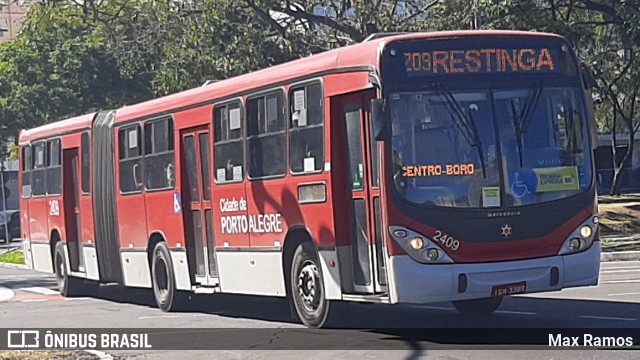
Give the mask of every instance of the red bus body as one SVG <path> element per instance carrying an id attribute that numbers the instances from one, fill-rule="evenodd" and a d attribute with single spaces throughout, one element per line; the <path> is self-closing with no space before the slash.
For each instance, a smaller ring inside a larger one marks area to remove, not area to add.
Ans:
<path id="1" fill-rule="evenodd" d="M 492 241 L 473 242 L 455 233 L 469 221 L 497 221 L 506 226 L 517 210 L 491 209 L 452 216 L 451 226 L 437 226 L 411 215 L 395 199 L 392 184 L 390 141 L 375 141 L 370 101 L 386 97 L 384 75 L 380 83 L 383 51 L 394 43 L 434 39 L 499 39 L 505 37 L 541 41 L 561 39 L 555 35 L 500 31 L 467 32 L 463 31 L 392 36 L 346 47 L 131 106 L 76 117 L 22 132 L 20 138 L 21 225 L 27 263 L 39 272 L 65 272 L 66 276 L 147 288 L 153 287 L 157 244 L 167 246 L 174 289 L 210 293 L 235 293 L 280 296 L 291 295 L 295 251 L 306 242 L 321 275 L 313 285 L 322 287 L 322 299 L 420 303 L 490 298 L 495 287 L 526 282 L 526 292 L 546 291 L 597 283 L 599 254 L 598 239 L 590 236 L 588 248 L 572 255 L 559 254 L 564 243 L 587 222 L 595 233 L 595 195 L 590 187 L 579 204 L 545 210 L 547 215 L 528 218 L 528 222 L 545 221 L 550 215 L 578 207 L 564 222 L 540 235 L 518 234 L 520 240 L 502 241 L 498 231 Z M 438 251 L 436 264 L 415 261 L 401 238 L 417 236 Z M 64 270 L 56 266 L 57 243 L 64 244 Z M 349 157 L 361 159 L 354 178 L 349 172 Z M 458 242 L 459 249 L 438 245 L 440 235 L 442 244 Z M 473 228 L 477 234 L 488 233 L 488 226 Z M 345 136 L 356 130 L 360 139 Z"/>

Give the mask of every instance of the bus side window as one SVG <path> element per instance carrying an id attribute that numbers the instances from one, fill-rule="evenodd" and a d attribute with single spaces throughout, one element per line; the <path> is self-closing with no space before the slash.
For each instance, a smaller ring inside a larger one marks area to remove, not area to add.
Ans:
<path id="1" fill-rule="evenodd" d="M 31 187 L 31 172 L 33 163 L 32 160 L 31 151 L 32 149 L 30 145 L 25 145 L 22 149 L 22 165 L 21 163 L 22 171 L 22 184 L 21 182 L 22 190 L 22 198 L 30 198 L 32 190 Z"/>
<path id="2" fill-rule="evenodd" d="M 81 178 L 82 194 L 89 194 L 90 190 L 90 141 L 88 132 L 83 132 L 81 136 Z"/>
<path id="3" fill-rule="evenodd" d="M 141 168 L 142 164 L 141 137 L 140 125 L 135 125 L 119 129 L 119 179 L 120 191 L 124 193 L 140 192 L 143 184 Z"/>
<path id="4" fill-rule="evenodd" d="M 291 88 L 289 96 L 290 118 L 290 128 L 289 132 L 290 148 L 290 164 L 292 173 L 305 173 L 321 171 L 324 165 L 323 96 L 321 83 L 312 83 L 314 84 Z"/>
<path id="5" fill-rule="evenodd" d="M 145 170 L 146 188 L 150 190 L 171 189 L 174 187 L 175 178 L 174 165 L 174 147 L 173 118 L 166 118 L 165 119 L 150 121 L 145 123 L 144 128 L 145 150 L 144 164 Z"/>
<path id="6" fill-rule="evenodd" d="M 47 195 L 57 195 L 61 194 L 61 173 L 62 169 L 61 164 L 61 148 L 60 139 L 54 139 L 47 142 L 47 162 L 46 179 Z"/>
<path id="7" fill-rule="evenodd" d="M 45 195 L 46 191 L 46 179 L 45 148 L 45 142 L 41 142 L 34 145 L 34 154 L 32 176 L 32 196 L 38 196 Z"/>
<path id="8" fill-rule="evenodd" d="M 214 111 L 214 137 L 215 141 L 214 148 L 215 182 L 220 183 L 242 181 L 244 176 L 243 169 L 244 150 L 243 141 L 242 113 L 241 104 L 238 100 L 234 102 L 215 106 Z"/>
<path id="9" fill-rule="evenodd" d="M 250 99 L 247 102 L 247 117 L 249 160 L 248 169 L 250 178 L 257 178 L 284 175 L 286 168 L 285 151 L 286 153 L 286 136 L 284 114 L 284 93 L 278 92 Z"/>

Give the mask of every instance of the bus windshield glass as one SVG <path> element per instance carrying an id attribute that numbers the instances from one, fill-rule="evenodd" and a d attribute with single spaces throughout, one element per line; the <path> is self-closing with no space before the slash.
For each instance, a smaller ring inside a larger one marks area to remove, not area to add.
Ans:
<path id="1" fill-rule="evenodd" d="M 409 202 L 417 204 L 467 208 L 514 207 L 552 201 L 572 196 L 589 189 L 592 181 L 590 150 L 586 118 L 579 89 L 572 87 L 545 86 L 541 83 L 533 86 L 474 90 L 454 90 L 442 85 L 431 86 L 428 90 L 414 91 L 400 91 L 389 94 L 392 126 L 392 174 L 396 190 Z"/>

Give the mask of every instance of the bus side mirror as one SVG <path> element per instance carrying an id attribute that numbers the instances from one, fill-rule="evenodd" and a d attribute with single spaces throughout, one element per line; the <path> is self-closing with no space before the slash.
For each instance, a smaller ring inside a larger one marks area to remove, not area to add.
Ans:
<path id="1" fill-rule="evenodd" d="M 594 151 L 599 146 L 598 131 L 598 125 L 595 116 L 595 110 L 592 92 L 591 89 L 585 89 L 584 95 L 585 99 L 586 114 L 589 131 L 591 139 L 591 146 Z"/>
<path id="2" fill-rule="evenodd" d="M 596 83 L 590 71 L 584 66 L 581 70 L 581 75 L 585 91 L 585 96 L 586 114 L 588 121 L 589 131 L 591 139 L 591 146 L 593 150 L 597 149 L 599 144 L 598 133 L 598 126 L 597 122 L 595 118 L 595 113 L 592 90 L 596 87 Z"/>
<path id="3" fill-rule="evenodd" d="M 591 146 L 593 150 L 597 149 L 599 145 L 598 129 L 598 125 L 597 121 L 595 117 L 595 111 L 593 103 L 590 92 L 587 96 L 589 100 L 588 99 L 586 103 L 587 109 L 587 116 L 588 120 L 591 139 Z"/>
<path id="4" fill-rule="evenodd" d="M 376 140 L 381 141 L 387 140 L 390 136 L 388 116 L 386 108 L 386 103 L 385 99 L 373 99 L 371 102 L 371 123 L 373 130 L 374 136 Z"/>

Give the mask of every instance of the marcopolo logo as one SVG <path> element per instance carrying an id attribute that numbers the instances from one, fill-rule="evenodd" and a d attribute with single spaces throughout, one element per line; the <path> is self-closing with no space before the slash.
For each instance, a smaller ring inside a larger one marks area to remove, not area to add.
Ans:
<path id="1" fill-rule="evenodd" d="M 9 330 L 7 337 L 7 347 L 16 349 L 35 348 L 39 348 L 40 344 L 40 334 L 38 330 Z"/>

